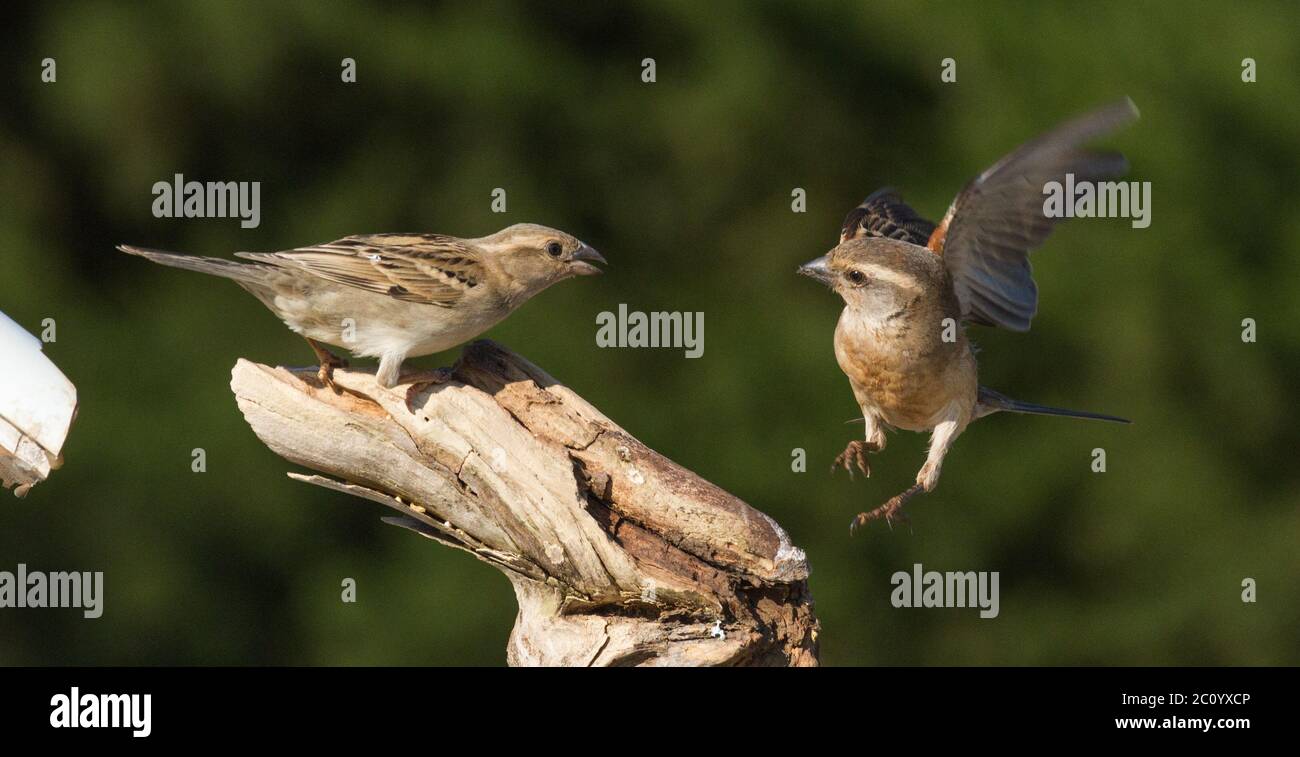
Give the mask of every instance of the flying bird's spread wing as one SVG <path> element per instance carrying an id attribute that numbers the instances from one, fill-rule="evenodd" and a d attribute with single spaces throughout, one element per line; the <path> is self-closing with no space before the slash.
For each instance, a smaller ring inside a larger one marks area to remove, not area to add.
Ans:
<path id="1" fill-rule="evenodd" d="M 453 306 L 466 291 L 478 285 L 484 273 L 480 252 L 459 238 L 429 234 L 374 234 L 352 236 L 324 244 L 273 253 L 235 253 L 240 257 L 280 267 L 300 270 L 327 280 L 391 296 L 398 299 L 447 307 Z"/>
<path id="2" fill-rule="evenodd" d="M 873 193 L 847 215 L 841 229 L 840 242 L 866 237 L 884 237 L 904 241 L 925 247 L 935 227 L 933 223 L 925 219 L 903 201 L 897 192 L 891 188 L 884 188 Z"/>
<path id="3" fill-rule="evenodd" d="M 1073 174 L 1076 182 L 1103 180 L 1120 176 L 1127 170 L 1127 163 L 1120 153 L 1089 151 L 1082 145 L 1136 119 L 1138 112 L 1131 100 L 1126 99 L 1073 119 L 1016 149 L 967 185 L 953 202 L 928 245 L 945 258 L 966 320 L 1026 332 L 1037 309 L 1037 289 L 1031 274 L 1028 253 L 1042 245 L 1060 219 L 1044 216 L 1044 185 L 1051 181 L 1064 182 L 1066 173 Z"/>

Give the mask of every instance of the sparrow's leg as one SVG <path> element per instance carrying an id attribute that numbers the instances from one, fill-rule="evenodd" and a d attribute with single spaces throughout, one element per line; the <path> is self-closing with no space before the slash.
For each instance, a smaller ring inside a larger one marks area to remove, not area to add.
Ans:
<path id="1" fill-rule="evenodd" d="M 906 522 L 908 518 L 901 510 L 907 502 L 918 493 L 931 491 L 937 484 L 943 461 L 953 442 L 966 425 L 957 419 L 949 419 L 938 424 L 934 429 L 926 462 L 922 467 L 913 486 L 873 510 L 861 513 L 852 520 L 850 527 L 851 534 L 870 521 L 880 519 L 891 525 L 896 521 Z"/>
<path id="2" fill-rule="evenodd" d="M 850 441 L 843 452 L 837 456 L 831 467 L 832 475 L 838 467 L 842 467 L 846 470 L 852 479 L 854 475 L 853 470 L 854 465 L 869 478 L 871 474 L 870 465 L 866 455 L 870 453 L 880 452 L 884 449 L 886 440 L 883 429 L 876 417 L 869 413 L 864 413 L 864 421 L 866 425 L 865 440 L 856 440 Z"/>
<path id="3" fill-rule="evenodd" d="M 319 364 L 318 377 L 322 384 L 330 388 L 337 393 L 340 391 L 331 378 L 334 367 L 347 367 L 348 363 L 345 359 L 341 358 L 313 339 L 304 337 L 315 354 Z"/>
<path id="4" fill-rule="evenodd" d="M 445 383 L 452 379 L 452 369 L 441 368 L 430 371 L 413 371 L 402 375 L 401 370 L 406 353 L 390 352 L 382 355 L 376 377 L 378 384 L 387 389 L 393 389 L 400 385 L 407 385 L 405 392 L 400 393 L 408 412 L 415 413 L 414 398 L 425 386 Z"/>
<path id="5" fill-rule="evenodd" d="M 376 375 L 376 379 L 380 386 L 387 388 L 393 388 L 398 384 L 403 362 L 406 356 L 404 352 L 385 352 L 381 357 Z"/>
<path id="6" fill-rule="evenodd" d="M 922 486 L 925 492 L 931 492 L 937 484 L 943 461 L 956 438 L 964 429 L 965 424 L 955 420 L 946 420 L 936 426 L 932 434 L 927 460 L 919 472 L 917 478 L 917 484 Z"/>

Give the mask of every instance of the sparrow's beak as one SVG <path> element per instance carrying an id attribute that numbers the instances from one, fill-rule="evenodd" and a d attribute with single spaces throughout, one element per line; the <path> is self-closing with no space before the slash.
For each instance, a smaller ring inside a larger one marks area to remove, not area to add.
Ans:
<path id="1" fill-rule="evenodd" d="M 828 286 L 832 285 L 833 275 L 829 266 L 828 255 L 824 255 L 806 263 L 798 268 L 796 272 L 814 279 Z"/>
<path id="2" fill-rule="evenodd" d="M 574 274 L 583 276 L 594 275 L 602 273 L 601 269 L 592 264 L 597 262 L 603 264 L 608 264 L 600 253 L 588 245 L 584 244 L 572 255 L 572 261 L 569 267 Z"/>

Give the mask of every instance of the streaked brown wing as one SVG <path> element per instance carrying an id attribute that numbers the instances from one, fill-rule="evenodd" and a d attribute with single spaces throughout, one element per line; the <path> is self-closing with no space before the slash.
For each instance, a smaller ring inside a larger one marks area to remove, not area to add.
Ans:
<path id="1" fill-rule="evenodd" d="M 1138 113 L 1131 100 L 1126 99 L 1073 119 L 1016 149 L 967 185 L 952 203 L 929 246 L 942 255 L 953 279 L 966 321 L 1026 332 L 1037 309 L 1037 289 L 1031 274 L 1028 253 L 1042 245 L 1060 219 L 1044 215 L 1044 185 L 1052 180 L 1064 182 L 1066 173 L 1072 173 L 1077 181 L 1098 181 L 1120 176 L 1127 171 L 1127 162 L 1120 153 L 1089 151 L 1080 146 L 1136 119 Z"/>
<path id="2" fill-rule="evenodd" d="M 236 253 L 240 257 L 288 268 L 294 268 L 327 280 L 390 296 L 402 300 L 446 307 L 454 306 L 465 292 L 478 286 L 483 276 L 481 253 L 463 240 L 453 237 L 430 234 L 374 234 L 352 236 L 324 244 L 273 253 Z"/>
<path id="3" fill-rule="evenodd" d="M 871 236 L 891 238 L 922 246 L 926 245 L 935 227 L 933 223 L 922 217 L 902 200 L 899 194 L 891 188 L 884 188 L 872 193 L 856 208 L 848 213 L 841 228 L 840 243 L 853 239 Z"/>

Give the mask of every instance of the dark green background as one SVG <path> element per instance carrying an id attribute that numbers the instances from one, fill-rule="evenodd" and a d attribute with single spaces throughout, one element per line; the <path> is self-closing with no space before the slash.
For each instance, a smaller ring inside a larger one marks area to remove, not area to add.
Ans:
<path id="1" fill-rule="evenodd" d="M 105 616 L 88 622 L 75 610 L 0 610 L 0 664 L 501 664 L 515 609 L 509 583 L 491 567 L 380 523 L 380 507 L 296 483 L 243 423 L 227 386 L 235 359 L 307 365 L 307 346 L 237 286 L 116 254 L 121 241 L 206 254 L 282 249 L 368 231 L 433 231 L 473 237 L 522 220 L 562 227 L 599 248 L 611 261 L 606 277 L 562 283 L 489 334 L 545 367 L 650 445 L 772 515 L 809 554 L 825 664 L 1297 664 L 1300 512 L 1296 380 L 1300 367 L 1300 188 L 1297 10 L 1293 4 L 973 3 L 681 3 L 636 6 L 526 2 L 429 6 L 337 3 L 56 4 L 5 13 L 0 121 L 0 309 L 33 331 L 55 317 L 58 339 L 45 350 L 77 385 L 82 403 L 61 470 L 24 500 L 0 501 L 0 569 L 105 570 Z M 1152 227 L 1136 231 L 1124 220 L 1071 221 L 1034 257 L 1042 309 L 1028 335 L 976 328 L 984 382 L 1019 398 L 1129 416 L 1132 427 L 1008 415 L 980 421 L 959 438 L 936 491 L 914 503 L 912 532 L 877 527 L 849 539 L 849 517 L 907 486 L 924 459 L 924 436 L 896 433 L 869 482 L 827 475 L 829 461 L 855 433 L 855 404 L 830 350 L 839 301 L 793 269 L 833 245 L 842 215 L 877 186 L 894 185 L 922 212 L 937 218 L 964 182 L 1022 141 L 1068 116 L 1126 94 L 1142 108 L 1142 121 L 1106 142 L 1130 156 L 1131 178 L 1153 183 Z M 975 610 L 903 610 L 889 606 L 889 576 L 920 561 L 927 569 L 1001 571 L 1001 617 L 980 621 Z M 189 179 L 262 181 L 262 226 L 242 231 L 236 220 L 154 220 L 150 185 L 180 172 Z M 597 349 L 594 314 L 618 307 L 705 312 L 705 357 L 686 361 L 679 350 Z M 490 213 L 492 188 L 508 189 L 509 214 Z M 341 58 L 357 59 L 359 84 L 340 83 Z M 340 580 L 358 580 L 359 603 L 340 603 Z M 40 60 L 57 58 L 57 84 L 40 83 Z M 939 83 L 943 57 L 957 59 L 958 83 Z M 1259 83 L 1241 82 L 1241 58 L 1257 59 Z M 1258 320 L 1259 343 L 1242 344 L 1242 318 Z M 1258 580 L 1258 604 L 1240 601 L 1242 578 Z M 1093 448 L 1108 450 L 1108 473 L 1089 471 Z M 190 472 L 192 448 L 207 449 L 208 472 Z M 792 188 L 807 189 L 808 212 L 791 213 Z M 641 83 L 642 58 L 656 59 L 658 83 Z M 792 449 L 807 449 L 809 472 L 791 472 Z M 450 364 L 453 353 L 416 364 Z"/>

